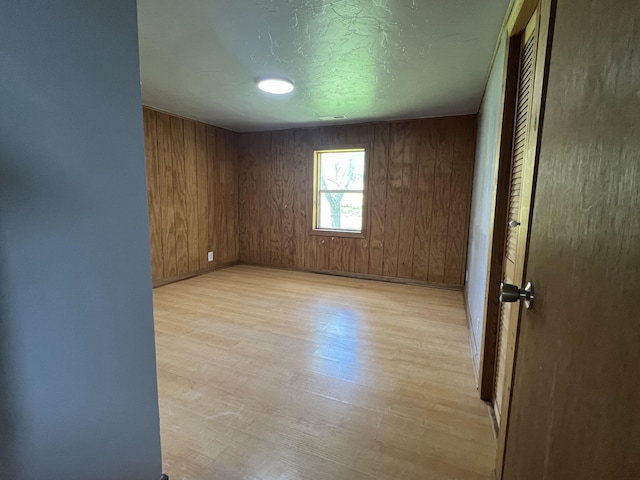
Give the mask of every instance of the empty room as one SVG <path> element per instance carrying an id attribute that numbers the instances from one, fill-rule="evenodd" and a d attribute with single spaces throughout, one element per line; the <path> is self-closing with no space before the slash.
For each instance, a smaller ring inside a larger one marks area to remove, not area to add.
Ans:
<path id="1" fill-rule="evenodd" d="M 495 462 L 493 430 L 488 409 L 476 390 L 463 295 L 476 142 L 477 112 L 508 2 L 465 2 L 466 7 L 407 2 L 385 5 L 372 2 L 280 2 L 195 2 L 190 5 L 138 1 L 152 266 L 163 467 L 170 478 L 200 479 L 211 478 L 429 478 L 488 479 Z M 270 93 L 269 76 L 283 93 Z"/>
<path id="2" fill-rule="evenodd" d="M 640 186 L 639 137 L 640 8 L 634 0 L 601 3 L 584 0 L 259 0 L 0 1 L 0 476 L 17 480 L 231 480 L 236 479 L 599 480 L 639 478 L 640 332 L 635 287 L 640 280 Z"/>

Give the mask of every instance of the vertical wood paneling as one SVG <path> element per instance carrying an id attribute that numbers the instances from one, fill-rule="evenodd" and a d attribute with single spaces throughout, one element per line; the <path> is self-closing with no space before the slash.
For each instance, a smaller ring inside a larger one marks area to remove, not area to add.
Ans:
<path id="1" fill-rule="evenodd" d="M 355 239 L 353 240 L 355 252 L 354 273 L 367 274 L 369 273 L 368 265 L 369 259 L 369 240 L 365 239 Z"/>
<path id="2" fill-rule="evenodd" d="M 199 239 L 198 206 L 197 186 L 198 188 L 197 174 L 195 121 L 183 120 L 184 138 L 185 176 L 185 184 L 186 188 L 185 195 L 186 217 L 186 230 L 188 249 L 188 272 L 199 271 L 200 267 L 199 262 L 199 249 L 198 245 Z"/>
<path id="3" fill-rule="evenodd" d="M 145 149 L 147 175 L 149 216 L 150 224 L 150 242 L 152 274 L 153 281 L 162 280 L 164 272 L 162 230 L 162 218 L 160 180 L 159 179 L 159 163 L 157 147 L 156 112 L 145 109 L 143 113 L 144 117 Z"/>
<path id="4" fill-rule="evenodd" d="M 163 270 L 163 278 L 172 278 L 177 276 L 175 218 L 175 209 L 174 186 L 173 178 L 174 172 L 172 157 L 171 132 L 171 116 L 157 112 L 157 128 L 158 142 L 160 191 L 161 195 L 160 200 L 162 216 Z"/>
<path id="5" fill-rule="evenodd" d="M 308 179 L 310 166 L 308 159 L 310 152 L 307 130 L 294 130 L 293 177 L 293 196 L 291 200 L 293 205 L 293 222 L 294 226 L 293 235 L 293 247 L 294 251 L 291 265 L 300 267 L 306 265 L 305 250 L 308 227 L 306 220 L 306 213 L 308 198 Z"/>
<path id="6" fill-rule="evenodd" d="M 224 130 L 226 147 L 225 160 L 227 166 L 225 176 L 228 182 L 228 188 L 226 194 L 226 205 L 225 210 L 228 220 L 228 248 L 223 252 L 226 263 L 232 262 L 237 260 L 239 251 L 238 232 L 238 191 L 238 155 L 237 134 L 228 130 Z"/>
<path id="7" fill-rule="evenodd" d="M 400 232 L 398 248 L 398 268 L 397 275 L 401 278 L 411 278 L 413 268 L 414 248 L 414 240 L 416 217 L 418 168 L 417 159 L 417 151 L 420 145 L 420 127 L 412 121 L 397 125 L 402 129 L 403 134 L 396 135 L 397 139 L 402 138 L 404 144 L 402 160 L 402 180 L 401 191 Z"/>
<path id="8" fill-rule="evenodd" d="M 326 258 L 326 251 L 324 246 L 327 238 L 309 235 L 312 220 L 313 210 L 313 204 L 311 195 L 311 191 L 313 183 L 313 151 L 314 147 L 320 143 L 318 129 L 301 130 L 304 135 L 304 144 L 301 152 L 304 156 L 306 188 L 302 193 L 304 205 L 306 205 L 303 234 L 305 239 L 305 261 L 304 266 L 306 269 L 315 270 L 321 268 L 319 258 Z M 324 253 L 321 256 L 320 252 Z"/>
<path id="9" fill-rule="evenodd" d="M 247 256 L 251 249 L 249 237 L 250 230 L 247 226 L 246 220 L 250 219 L 250 204 L 247 198 L 238 198 L 238 233 L 239 255 L 238 257 L 240 261 L 251 261 Z M 249 153 L 244 151 L 241 143 L 238 146 L 238 185 L 239 191 L 252 191 L 251 184 L 252 161 L 252 157 Z"/>
<path id="10" fill-rule="evenodd" d="M 259 211 L 260 218 L 258 219 L 259 261 L 263 264 L 272 264 L 271 240 L 272 204 L 270 189 L 272 152 L 271 137 L 270 131 L 258 134 L 256 143 L 260 153 L 258 161 L 258 175 Z"/>
<path id="11" fill-rule="evenodd" d="M 144 108 L 150 229 L 152 250 L 152 272 L 154 282 L 160 282 L 210 269 L 216 265 L 236 261 L 238 257 L 238 182 L 236 134 L 225 130 Z M 209 263 L 207 259 L 207 251 L 214 251 L 215 262 Z"/>
<path id="12" fill-rule="evenodd" d="M 284 255 L 283 246 L 285 234 L 283 221 L 284 191 L 285 176 L 288 176 L 283 167 L 287 150 L 286 134 L 278 136 L 280 141 L 272 142 L 271 161 L 269 166 L 267 187 L 268 204 L 270 208 L 271 220 L 269 224 L 270 231 L 271 263 L 273 265 L 280 266 L 284 265 L 283 256 Z"/>
<path id="13" fill-rule="evenodd" d="M 463 283 L 469 201 L 471 193 L 470 175 L 474 157 L 475 116 L 367 125 L 345 126 L 244 134 L 240 135 L 239 164 L 240 238 L 240 258 L 249 262 L 309 269 L 396 277 L 456 285 Z M 310 200 L 314 146 L 366 143 L 370 146 L 368 163 L 368 230 L 364 239 L 310 235 L 312 208 Z"/>
<path id="14" fill-rule="evenodd" d="M 403 186 L 404 140 L 407 133 L 403 127 L 407 124 L 403 123 L 395 123 L 391 125 L 391 130 L 386 199 L 386 209 L 384 238 L 383 276 L 398 277 L 398 259 L 400 235 L 400 220 L 402 209 L 402 190 Z"/>
<path id="15" fill-rule="evenodd" d="M 212 126 L 145 109 L 145 124 L 153 278 L 159 281 L 212 268 L 239 258 L 251 263 L 398 277 L 455 285 L 463 283 L 476 116 L 366 125 L 256 133 L 239 135 Z M 365 239 L 310 236 L 310 186 L 314 146 L 364 143 L 370 145 L 368 171 L 368 231 Z M 216 257 L 213 263 L 207 262 L 206 252 L 213 250 Z"/>
<path id="16" fill-rule="evenodd" d="M 473 170 L 465 160 L 472 154 L 470 146 L 475 145 L 475 122 L 468 122 L 459 121 L 455 126 L 454 158 L 452 163 L 451 184 L 449 203 L 450 205 L 444 275 L 444 284 L 459 284 L 464 275 L 468 229 L 468 221 L 462 222 L 457 219 L 468 219 L 470 207 L 469 197 L 465 194 L 470 190 L 473 177 Z"/>
<path id="17" fill-rule="evenodd" d="M 316 237 L 319 241 L 317 245 L 316 256 L 316 264 L 318 269 L 323 270 L 329 270 L 330 268 L 331 254 L 330 237 Z"/>
<path id="18" fill-rule="evenodd" d="M 335 271 L 354 272 L 355 266 L 355 239 L 336 237 L 330 237 L 330 246 L 329 269 Z"/>
<path id="19" fill-rule="evenodd" d="M 438 283 L 444 283 L 444 277 L 449 221 L 451 181 L 451 173 L 454 156 L 455 128 L 454 119 L 441 119 L 442 124 L 439 130 L 438 152 L 436 161 L 435 176 L 435 189 L 433 202 L 429 258 L 428 281 Z"/>
<path id="20" fill-rule="evenodd" d="M 386 213 L 386 201 L 390 130 L 390 124 L 376 124 L 374 128 L 374 140 L 370 159 L 371 163 L 370 167 L 369 194 L 370 207 L 369 270 L 369 274 L 383 276 L 384 248 Z"/>
<path id="21" fill-rule="evenodd" d="M 214 252 L 214 259 L 213 266 L 217 261 L 218 254 L 216 256 L 214 247 L 218 245 L 218 238 L 217 233 L 218 229 L 218 225 L 222 220 L 219 216 L 218 208 L 219 200 L 216 195 L 218 193 L 218 171 L 216 145 L 216 133 L 217 129 L 207 124 L 206 131 L 207 172 L 206 176 L 207 180 L 207 202 L 209 206 L 212 217 L 216 218 L 216 222 L 208 222 L 208 243 Z"/>
<path id="22" fill-rule="evenodd" d="M 218 265 L 227 263 L 234 251 L 233 244 L 238 240 L 233 235 L 233 227 L 231 217 L 229 214 L 230 202 L 232 191 L 233 178 L 237 176 L 237 171 L 230 166 L 236 161 L 232 157 L 229 145 L 229 141 L 226 130 L 209 127 L 215 129 L 216 141 L 215 160 L 214 164 L 216 171 L 215 177 L 217 182 L 214 186 L 215 204 L 215 217 L 220 220 L 215 222 L 217 242 L 216 249 L 219 254 L 215 256 L 214 264 Z"/>
<path id="23" fill-rule="evenodd" d="M 437 128 L 430 128 L 432 124 L 436 126 L 438 120 L 430 120 L 421 133 L 417 159 L 418 165 L 418 183 L 417 192 L 416 219 L 414 234 L 414 245 L 412 278 L 423 281 L 427 281 L 429 264 L 430 250 L 431 219 L 434 199 L 435 185 L 435 167 L 437 158 L 438 134 Z"/>
<path id="24" fill-rule="evenodd" d="M 296 161 L 294 157 L 293 168 L 291 168 L 289 157 L 293 151 L 295 154 L 295 136 L 293 131 L 286 131 L 283 136 L 283 141 L 271 146 L 278 152 L 275 156 L 282 179 L 281 183 L 282 187 L 281 204 L 279 210 L 281 219 L 282 233 L 280 238 L 281 256 L 282 265 L 287 266 L 293 266 L 295 252 L 294 229 L 294 206 L 296 190 L 294 182 L 296 173 Z"/>
<path id="25" fill-rule="evenodd" d="M 311 190 L 313 183 L 313 152 L 314 146 L 320 143 L 318 130 L 313 130 L 300 130 L 300 139 L 304 142 L 299 147 L 297 151 L 305 156 L 303 162 L 305 169 L 305 181 L 306 188 L 300 192 L 302 197 L 300 201 L 304 203 L 305 207 L 304 226 L 302 235 L 304 236 L 304 268 L 314 270 L 321 268 L 319 262 L 319 258 L 325 259 L 326 253 L 322 241 L 327 239 L 309 234 L 311 226 L 313 211 L 313 204 L 311 194 Z M 322 250 L 322 255 L 319 254 Z"/>
<path id="26" fill-rule="evenodd" d="M 239 192 L 244 193 L 238 197 L 239 205 L 239 231 L 240 247 L 239 258 L 243 261 L 251 263 L 259 263 L 259 251 L 258 230 L 254 224 L 259 217 L 260 204 L 258 194 L 258 169 L 257 165 L 259 150 L 253 147 L 252 143 L 245 141 L 246 134 L 240 137 L 239 154 Z"/>
<path id="27" fill-rule="evenodd" d="M 206 125 L 201 123 L 196 123 L 195 128 L 195 144 L 197 185 L 197 209 L 198 231 L 198 261 L 199 269 L 203 270 L 209 267 L 206 254 L 212 248 L 209 239 L 209 219 L 211 216 L 211 206 L 209 202 L 208 183 L 208 173 L 207 138 Z"/>
<path id="28" fill-rule="evenodd" d="M 311 270 L 315 270 L 318 269 L 318 261 L 317 263 L 318 253 L 317 253 L 320 243 L 320 241 L 325 239 L 322 237 L 314 236 L 310 235 L 306 235 L 305 239 L 304 264 L 304 268 Z"/>
<path id="29" fill-rule="evenodd" d="M 176 272 L 178 276 L 188 273 L 188 251 L 187 230 L 186 197 L 185 154 L 183 123 L 182 119 L 172 116 L 170 117 L 171 131 L 171 155 L 173 175 L 175 226 Z"/>
<path id="30" fill-rule="evenodd" d="M 225 212 L 225 203 L 224 199 L 226 195 L 224 177 L 225 171 L 224 154 L 225 156 L 224 133 L 222 130 L 209 126 L 208 131 L 213 142 L 212 147 L 212 158 L 210 162 L 210 166 L 212 170 L 211 180 L 214 212 L 214 217 L 218 220 L 212 224 L 213 228 L 215 241 L 214 246 L 216 250 L 220 250 L 216 256 L 214 251 L 214 266 L 224 262 L 222 253 L 227 246 L 227 240 L 226 236 L 227 228 L 227 218 Z"/>
<path id="31" fill-rule="evenodd" d="M 346 135 L 346 140 L 348 144 L 364 144 L 369 146 L 366 178 L 367 186 L 365 195 L 370 195 L 370 182 L 372 154 L 374 135 L 374 126 L 369 124 L 357 125 L 349 126 Z M 354 246 L 355 257 L 354 262 L 353 272 L 363 274 L 369 274 L 369 269 L 370 239 L 350 239 Z M 372 210 L 370 207 L 366 213 L 366 224 L 368 229 L 370 229 Z"/>

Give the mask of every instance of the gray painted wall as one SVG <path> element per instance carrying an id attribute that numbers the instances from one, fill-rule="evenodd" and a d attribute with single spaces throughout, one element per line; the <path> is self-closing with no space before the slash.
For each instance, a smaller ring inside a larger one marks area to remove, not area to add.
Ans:
<path id="1" fill-rule="evenodd" d="M 478 366 L 484 324 L 485 298 L 487 287 L 487 276 L 490 248 L 489 243 L 490 225 L 495 198 L 496 158 L 498 147 L 498 138 L 500 123 L 501 96 L 503 83 L 506 35 L 500 39 L 499 49 L 492 67 L 478 116 L 478 135 L 474 173 L 473 189 L 468 250 L 466 293 L 469 313 L 472 321 L 473 344 L 475 348 L 474 361 Z"/>
<path id="2" fill-rule="evenodd" d="M 103 1 L 0 0 L 0 359 L 0 477 L 15 480 L 53 479 L 78 480 L 158 480 L 161 472 L 159 421 L 156 380 L 143 137 L 135 0 Z"/>

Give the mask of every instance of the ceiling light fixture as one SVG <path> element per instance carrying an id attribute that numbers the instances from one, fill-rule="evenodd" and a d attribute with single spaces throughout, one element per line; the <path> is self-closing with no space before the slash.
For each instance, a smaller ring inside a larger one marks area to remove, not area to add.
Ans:
<path id="1" fill-rule="evenodd" d="M 292 92 L 294 89 L 293 83 L 287 80 L 281 79 L 272 78 L 268 78 L 259 81 L 258 86 L 262 91 L 273 94 L 284 94 Z"/>

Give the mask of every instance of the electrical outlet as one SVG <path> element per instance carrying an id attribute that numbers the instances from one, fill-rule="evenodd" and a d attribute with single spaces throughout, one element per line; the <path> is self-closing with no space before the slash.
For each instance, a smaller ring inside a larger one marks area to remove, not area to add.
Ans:
<path id="1" fill-rule="evenodd" d="M 208 252 L 207 256 L 208 262 L 212 262 L 214 259 L 214 255 L 212 251 Z"/>

